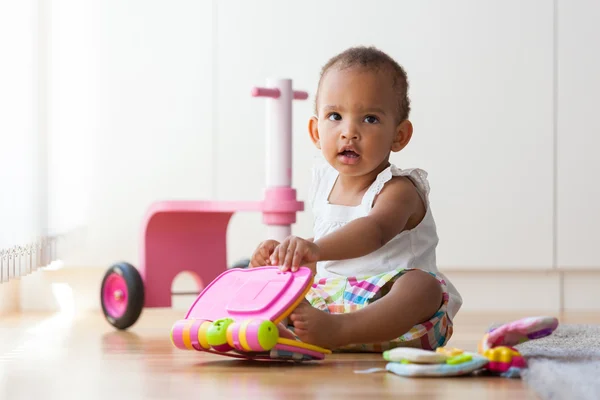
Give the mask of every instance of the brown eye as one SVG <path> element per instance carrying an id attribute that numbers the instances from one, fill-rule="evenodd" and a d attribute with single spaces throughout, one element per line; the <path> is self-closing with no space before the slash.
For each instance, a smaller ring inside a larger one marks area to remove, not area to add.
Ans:
<path id="1" fill-rule="evenodd" d="M 341 115 L 337 113 L 333 112 L 335 113 L 331 113 L 328 115 L 328 119 L 333 121 L 337 121 L 341 120 Z"/>
<path id="2" fill-rule="evenodd" d="M 373 116 L 366 116 L 365 119 L 366 122 L 370 124 L 373 124 L 379 122 L 379 119 L 377 117 Z"/>

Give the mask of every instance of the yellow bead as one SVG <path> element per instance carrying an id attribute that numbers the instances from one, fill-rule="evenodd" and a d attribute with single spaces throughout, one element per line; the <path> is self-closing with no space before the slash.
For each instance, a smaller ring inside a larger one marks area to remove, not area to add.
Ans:
<path id="1" fill-rule="evenodd" d="M 449 357 L 453 357 L 458 355 L 463 354 L 463 350 L 457 348 L 443 347 L 438 347 L 436 350 L 437 353 L 443 354 Z"/>

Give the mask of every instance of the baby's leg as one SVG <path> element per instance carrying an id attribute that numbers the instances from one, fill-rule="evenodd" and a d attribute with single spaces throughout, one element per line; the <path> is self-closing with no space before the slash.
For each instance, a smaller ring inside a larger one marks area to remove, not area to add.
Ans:
<path id="1" fill-rule="evenodd" d="M 359 310 L 345 314 L 330 314 L 312 307 L 307 303 L 300 304 L 290 317 L 294 324 L 296 334 L 305 342 L 329 348 L 336 348 L 358 343 L 379 343 L 388 341 L 398 338 L 407 332 L 414 326 L 430 319 L 438 310 L 442 304 L 443 291 L 440 284 L 434 277 L 427 273 L 419 270 L 411 270 L 404 274 L 395 281 L 389 293 L 378 300 Z"/>

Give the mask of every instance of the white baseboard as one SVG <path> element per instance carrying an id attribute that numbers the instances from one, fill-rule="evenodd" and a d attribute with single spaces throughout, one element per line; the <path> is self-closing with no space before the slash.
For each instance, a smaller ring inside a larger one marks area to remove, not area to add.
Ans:
<path id="1" fill-rule="evenodd" d="M 487 311 L 496 312 L 506 311 L 558 313 L 564 311 L 600 311 L 600 270 L 546 270 L 508 271 L 496 270 L 492 271 L 448 269 L 443 271 L 461 293 L 463 300 L 461 311 L 483 312 Z M 18 307 L 23 311 L 55 311 L 65 307 L 73 307 L 78 311 L 100 311 L 100 285 L 107 268 L 86 267 L 78 268 L 68 268 L 52 271 L 38 271 L 17 281 L 18 287 L 13 283 L 11 288 L 0 284 L 0 300 L 9 299 L 14 303 L 18 292 Z M 173 284 L 173 291 L 192 291 L 196 290 L 193 280 L 184 274 L 177 276 Z M 173 296 L 173 308 L 186 311 L 196 296 Z M 12 304 L 3 300 L 0 304 L 0 312 L 3 304 Z"/>
<path id="2" fill-rule="evenodd" d="M 560 279 L 558 274 L 535 273 L 529 272 L 508 272 L 504 273 L 498 272 L 491 273 L 485 272 L 469 271 L 471 272 L 444 272 L 463 296 L 463 305 L 462 310 L 475 311 L 520 311 L 543 312 L 557 312 L 561 310 Z"/>
<path id="3" fill-rule="evenodd" d="M 564 274 L 564 311 L 600 311 L 600 271 L 595 272 L 584 272 Z"/>
<path id="4" fill-rule="evenodd" d="M 464 302 L 464 310 L 475 311 L 502 311 L 577 312 L 600 311 L 600 268 L 595 269 L 559 268 L 561 269 L 487 270 L 470 270 L 460 269 L 445 271 L 463 296 Z"/>

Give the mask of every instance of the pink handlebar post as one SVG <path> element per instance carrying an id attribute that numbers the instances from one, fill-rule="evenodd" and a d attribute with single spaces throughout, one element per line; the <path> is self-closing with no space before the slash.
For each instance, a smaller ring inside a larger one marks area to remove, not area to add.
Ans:
<path id="1" fill-rule="evenodd" d="M 265 164 L 266 180 L 265 207 L 263 211 L 263 221 L 268 225 L 268 237 L 282 242 L 291 233 L 291 226 L 296 220 L 296 212 L 303 210 L 303 203 L 296 200 L 296 191 L 292 189 L 292 106 L 293 100 L 305 100 L 309 97 L 306 91 L 293 90 L 291 79 L 267 79 L 265 87 L 253 87 L 251 93 L 253 97 L 266 97 L 266 151 Z"/>

